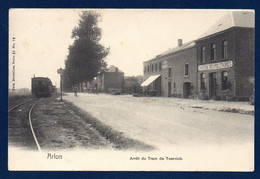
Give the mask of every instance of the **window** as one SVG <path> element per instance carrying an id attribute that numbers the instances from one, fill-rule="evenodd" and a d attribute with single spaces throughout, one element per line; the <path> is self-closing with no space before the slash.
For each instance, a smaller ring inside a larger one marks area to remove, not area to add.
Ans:
<path id="1" fill-rule="evenodd" d="M 216 58 L 216 46 L 217 45 L 213 44 L 211 46 L 211 61 L 215 60 Z"/>
<path id="2" fill-rule="evenodd" d="M 153 73 L 154 69 L 154 65 L 152 63 L 152 68 L 151 70 Z"/>
<path id="3" fill-rule="evenodd" d="M 205 62 L 205 46 L 202 46 L 201 49 L 201 62 Z"/>
<path id="4" fill-rule="evenodd" d="M 146 73 L 146 65 L 144 68 L 144 73 Z"/>
<path id="5" fill-rule="evenodd" d="M 155 71 L 157 74 L 157 62 L 155 65 Z"/>
<path id="6" fill-rule="evenodd" d="M 169 67 L 168 71 L 168 75 L 169 79 L 171 76 L 171 71 L 172 71 L 171 67 Z"/>
<path id="7" fill-rule="evenodd" d="M 174 81 L 174 90 L 176 87 L 176 83 Z"/>
<path id="8" fill-rule="evenodd" d="M 187 64 L 185 64 L 184 71 L 184 75 L 187 76 L 189 75 L 189 70 L 188 72 L 189 68 L 189 65 Z"/>
<path id="9" fill-rule="evenodd" d="M 201 81 L 201 90 L 205 89 L 206 88 L 205 85 L 205 74 L 203 73 L 201 73 L 201 79 L 200 77 Z"/>
<path id="10" fill-rule="evenodd" d="M 149 74 L 149 64 L 147 67 L 147 71 Z"/>
<path id="11" fill-rule="evenodd" d="M 222 74 L 222 79 L 221 77 L 222 81 L 222 90 L 227 90 L 228 88 L 228 73 L 225 71 L 223 71 Z"/>
<path id="12" fill-rule="evenodd" d="M 222 42 L 222 58 L 227 58 L 227 41 L 226 40 Z"/>
<path id="13" fill-rule="evenodd" d="M 159 72 L 161 72 L 162 66 L 160 61 L 159 66 Z"/>

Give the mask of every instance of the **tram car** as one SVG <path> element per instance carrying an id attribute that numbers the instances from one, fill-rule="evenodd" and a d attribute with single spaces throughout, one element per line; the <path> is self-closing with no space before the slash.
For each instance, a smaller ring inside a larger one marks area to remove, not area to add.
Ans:
<path id="1" fill-rule="evenodd" d="M 53 91 L 53 86 L 51 80 L 49 78 L 41 77 L 33 77 L 31 81 L 31 85 L 32 95 L 36 97 L 46 97 L 50 96 Z"/>

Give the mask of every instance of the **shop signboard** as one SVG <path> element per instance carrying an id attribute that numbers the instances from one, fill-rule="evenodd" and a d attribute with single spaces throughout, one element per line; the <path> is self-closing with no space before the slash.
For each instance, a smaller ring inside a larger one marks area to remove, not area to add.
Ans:
<path id="1" fill-rule="evenodd" d="M 233 66 L 233 62 L 231 61 L 225 61 L 227 62 L 214 63 L 210 64 L 200 65 L 198 67 L 198 71 L 205 71 L 216 70 L 225 68 L 229 68 Z"/>

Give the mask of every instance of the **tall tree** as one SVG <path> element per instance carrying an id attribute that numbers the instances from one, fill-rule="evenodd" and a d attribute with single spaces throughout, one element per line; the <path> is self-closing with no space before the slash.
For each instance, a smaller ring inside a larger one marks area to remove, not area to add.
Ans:
<path id="1" fill-rule="evenodd" d="M 80 14 L 80 18 L 78 26 L 73 29 L 72 34 L 72 38 L 74 38 L 74 42 L 69 48 L 69 53 L 65 62 L 65 74 L 66 78 L 65 83 L 71 84 L 69 85 L 74 85 L 80 82 L 87 81 L 91 81 L 95 77 L 96 77 L 99 72 L 106 68 L 107 64 L 105 60 L 106 57 L 109 53 L 109 48 L 106 48 L 99 42 L 102 36 L 101 28 L 97 24 L 102 21 L 100 14 L 94 11 L 84 11 Z M 69 86 L 68 84 L 65 86 Z"/>

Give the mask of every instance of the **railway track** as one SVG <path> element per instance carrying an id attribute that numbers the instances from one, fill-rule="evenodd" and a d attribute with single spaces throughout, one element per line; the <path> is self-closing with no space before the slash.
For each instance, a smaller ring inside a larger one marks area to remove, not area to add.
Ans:
<path id="1" fill-rule="evenodd" d="M 8 113 L 12 111 L 18 107 L 31 101 L 35 99 L 31 99 L 31 100 L 26 101 L 18 104 L 12 107 L 8 110 Z"/>
<path id="2" fill-rule="evenodd" d="M 8 138 L 10 134 L 11 139 L 12 138 L 17 137 L 19 142 L 20 144 L 32 146 L 31 137 L 33 137 L 34 142 L 39 152 L 41 152 L 41 148 L 38 141 L 33 128 L 32 121 L 32 113 L 34 108 L 36 104 L 40 102 L 43 98 L 37 99 L 34 98 L 27 101 L 18 104 L 12 107 L 8 110 Z M 29 136 L 28 130 L 30 126 L 30 130 L 31 136 Z M 20 139 L 22 142 L 19 141 Z M 9 131 L 13 130 L 12 131 L 12 132 Z M 26 119 L 27 116 L 27 121 Z"/>

